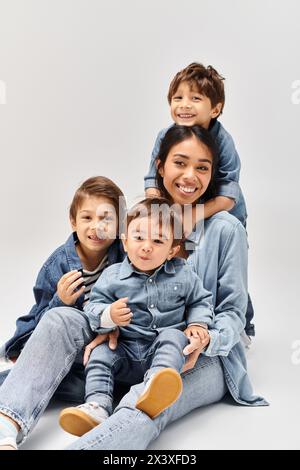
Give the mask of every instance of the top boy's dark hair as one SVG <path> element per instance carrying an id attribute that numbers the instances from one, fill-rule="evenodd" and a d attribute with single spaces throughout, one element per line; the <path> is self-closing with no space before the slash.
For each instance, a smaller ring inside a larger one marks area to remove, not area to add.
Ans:
<path id="1" fill-rule="evenodd" d="M 205 193 L 200 199 L 204 201 L 216 196 L 216 171 L 218 167 L 219 157 L 218 149 L 215 141 L 208 130 L 198 125 L 188 126 L 176 125 L 176 124 L 169 128 L 161 142 L 159 151 L 156 159 L 159 163 L 156 172 L 156 178 L 157 186 L 163 196 L 170 199 L 170 196 L 164 186 L 162 177 L 159 173 L 159 169 L 164 167 L 167 157 L 173 146 L 191 138 L 194 137 L 208 148 L 212 158 L 212 171 L 211 180 Z"/>
<path id="2" fill-rule="evenodd" d="M 128 227 L 132 221 L 138 218 L 149 217 L 154 216 L 159 218 L 159 224 L 163 224 L 163 221 L 167 221 L 172 231 L 173 235 L 173 240 L 172 247 L 180 245 L 184 240 L 183 229 L 182 222 L 179 215 L 176 210 L 176 208 L 169 199 L 161 197 L 150 197 L 144 199 L 135 205 L 128 211 L 125 224 L 126 226 L 126 234 L 128 231 Z"/>
<path id="3" fill-rule="evenodd" d="M 223 104 L 220 113 L 221 115 L 225 103 L 224 78 L 210 65 L 207 67 L 200 63 L 193 62 L 189 65 L 177 73 L 170 84 L 168 95 L 168 101 L 170 105 L 172 98 L 175 95 L 179 86 L 183 82 L 187 82 L 192 87 L 194 86 L 198 92 L 206 96 L 210 99 L 212 107 L 214 107 L 219 103 Z"/>
<path id="4" fill-rule="evenodd" d="M 74 196 L 70 207 L 69 214 L 71 220 L 75 221 L 78 210 L 86 196 L 104 197 L 110 200 L 116 211 L 117 218 L 123 219 L 125 211 L 124 202 L 124 196 L 120 188 L 112 181 L 108 178 L 101 176 L 95 176 L 97 177 L 92 177 L 83 182 L 79 188 L 76 191 Z M 121 210 L 122 214 L 119 214 L 119 210 Z"/>

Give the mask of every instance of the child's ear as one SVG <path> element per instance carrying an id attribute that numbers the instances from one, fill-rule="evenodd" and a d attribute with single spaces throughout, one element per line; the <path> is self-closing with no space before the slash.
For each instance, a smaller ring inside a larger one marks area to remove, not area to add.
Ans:
<path id="1" fill-rule="evenodd" d="M 124 233 L 121 234 L 121 239 L 123 246 L 125 252 L 127 253 L 127 239 Z"/>
<path id="2" fill-rule="evenodd" d="M 169 252 L 169 254 L 167 258 L 169 260 L 170 260 L 174 257 L 176 256 L 180 249 L 180 245 L 175 245 L 177 246 L 172 247 Z"/>
<path id="3" fill-rule="evenodd" d="M 71 226 L 72 230 L 72 231 L 76 231 L 76 223 L 73 218 L 70 217 L 70 220 L 69 218 Z"/>
<path id="4" fill-rule="evenodd" d="M 211 116 L 212 120 L 213 118 L 217 118 L 220 114 L 222 110 L 222 103 L 218 103 L 212 110 L 211 112 Z"/>

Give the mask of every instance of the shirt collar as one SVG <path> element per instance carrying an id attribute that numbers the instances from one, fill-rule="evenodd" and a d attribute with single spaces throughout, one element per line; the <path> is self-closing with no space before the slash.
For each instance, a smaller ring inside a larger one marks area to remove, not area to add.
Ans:
<path id="1" fill-rule="evenodd" d="M 185 239 L 185 244 L 189 244 L 191 243 L 194 245 L 199 245 L 200 243 L 201 238 L 204 232 L 204 220 L 200 220 L 194 227 L 193 230 Z M 190 249 L 190 247 L 187 248 Z"/>
<path id="2" fill-rule="evenodd" d="M 78 240 L 76 231 L 75 233 L 74 231 L 69 237 L 66 242 L 65 245 L 65 249 L 66 255 L 70 268 L 70 270 L 77 270 L 82 269 L 82 267 L 80 259 L 77 253 L 76 248 L 75 246 Z"/>
<path id="3" fill-rule="evenodd" d="M 130 261 L 127 255 L 126 257 L 122 263 L 120 271 L 120 279 L 124 279 L 128 278 L 135 273 L 136 274 L 142 276 L 149 276 L 149 275 L 143 272 L 136 270 Z M 176 272 L 175 267 L 175 262 L 179 260 L 176 258 L 174 259 L 165 261 L 151 276 L 152 276 L 156 275 L 159 271 L 164 270 L 166 274 L 173 274 Z"/>

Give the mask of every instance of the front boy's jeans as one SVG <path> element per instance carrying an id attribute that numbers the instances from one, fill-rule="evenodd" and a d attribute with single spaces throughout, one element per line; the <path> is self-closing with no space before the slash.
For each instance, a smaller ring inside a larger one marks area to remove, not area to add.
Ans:
<path id="1" fill-rule="evenodd" d="M 107 410 L 108 414 L 112 413 L 114 387 L 115 379 L 131 384 L 137 384 L 145 380 L 149 379 L 151 375 L 160 369 L 170 367 L 180 372 L 185 362 L 185 357 L 182 350 L 190 343 L 187 337 L 181 330 L 169 328 L 161 331 L 153 342 L 137 339 L 130 339 L 119 337 L 119 341 L 116 350 L 111 350 L 107 343 L 103 343 L 93 350 L 86 368 L 87 375 L 86 386 L 86 401 L 94 401 Z"/>
<path id="2" fill-rule="evenodd" d="M 65 307 L 60 307 L 48 311 L 43 317 L 37 326 L 10 372 L 0 388 L 0 411 L 13 418 L 21 427 L 18 440 L 22 441 L 34 426 L 63 380 L 60 397 L 75 401 L 83 402 L 83 393 L 84 382 L 80 378 L 80 361 L 82 365 L 82 348 L 96 336 L 91 330 L 85 314 L 77 309 Z M 66 377 L 74 362 L 70 379 Z"/>

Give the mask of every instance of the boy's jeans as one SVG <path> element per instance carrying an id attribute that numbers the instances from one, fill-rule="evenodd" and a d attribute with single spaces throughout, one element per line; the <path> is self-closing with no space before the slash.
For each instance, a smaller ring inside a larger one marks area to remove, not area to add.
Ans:
<path id="1" fill-rule="evenodd" d="M 10 372 L 0 388 L 0 410 L 14 419 L 22 427 L 18 437 L 20 442 L 34 426 L 58 387 L 70 370 L 75 360 L 82 361 L 82 348 L 92 340 L 95 336 L 89 327 L 85 314 L 77 309 L 65 307 L 59 307 L 48 311 L 43 317 L 37 326 Z M 75 397 L 70 388 L 71 382 L 66 378 L 63 384 L 68 391 L 63 397 L 82 402 L 82 386 L 78 387 L 74 384 Z M 82 383 L 78 374 L 76 383 Z M 73 370 L 77 369 L 75 364 Z"/>
<path id="2" fill-rule="evenodd" d="M 166 426 L 176 420 L 201 407 L 220 401 L 227 392 L 222 365 L 219 357 L 209 357 L 200 355 L 195 367 L 182 375 L 183 385 L 183 392 L 177 401 L 169 408 L 153 420 L 144 413 L 136 409 L 135 405 L 144 388 L 144 383 L 131 387 L 130 392 L 124 396 L 120 403 L 111 416 L 99 425 L 72 444 L 67 448 L 74 450 L 131 450 L 146 449 L 153 440 L 157 438 Z M 201 419 L 205 416 L 199 416 L 199 428 L 205 432 L 205 424 L 201 426 Z M 201 436 L 198 444 L 201 448 Z M 193 428 L 189 432 L 194 433 Z M 168 448 L 167 442 L 164 448 Z"/>
<path id="3" fill-rule="evenodd" d="M 92 351 L 90 359 L 86 368 L 87 375 L 86 390 L 86 401 L 94 401 L 107 410 L 108 414 L 112 413 L 113 396 L 115 379 L 131 384 L 136 384 L 146 380 L 157 371 L 163 368 L 170 367 L 175 369 L 179 372 L 181 371 L 185 361 L 185 357 L 183 354 L 184 347 L 189 344 L 189 340 L 181 330 L 173 329 L 166 329 L 161 332 L 153 342 L 142 340 L 119 338 L 119 342 L 116 350 L 111 350 L 106 343 L 100 345 Z"/>

